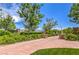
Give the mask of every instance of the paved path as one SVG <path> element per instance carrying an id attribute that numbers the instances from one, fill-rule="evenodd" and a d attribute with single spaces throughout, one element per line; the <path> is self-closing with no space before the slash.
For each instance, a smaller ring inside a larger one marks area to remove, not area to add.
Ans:
<path id="1" fill-rule="evenodd" d="M 53 36 L 55 37 L 44 38 L 36 40 L 23 42 L 18 43 L 14 44 L 7 45 L 1 46 L 0 47 L 0 54 L 3 55 L 26 55 L 30 54 L 35 51 L 39 49 L 48 48 L 79 48 L 79 42 L 75 41 L 69 41 L 61 39 L 58 39 L 58 36 Z"/>

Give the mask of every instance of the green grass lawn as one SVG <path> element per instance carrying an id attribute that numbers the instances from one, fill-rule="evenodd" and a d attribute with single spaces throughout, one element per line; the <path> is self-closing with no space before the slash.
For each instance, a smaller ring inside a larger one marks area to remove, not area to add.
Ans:
<path id="1" fill-rule="evenodd" d="M 35 52 L 30 55 L 79 55 L 79 49 L 75 48 L 50 48 L 46 49 L 42 49 Z"/>

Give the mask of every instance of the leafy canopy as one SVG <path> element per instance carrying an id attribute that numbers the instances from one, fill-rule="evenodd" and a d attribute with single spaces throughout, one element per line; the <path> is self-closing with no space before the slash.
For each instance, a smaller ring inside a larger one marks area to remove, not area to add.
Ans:
<path id="1" fill-rule="evenodd" d="M 0 21 L 1 28 L 7 30 L 11 30 L 16 28 L 15 24 L 11 16 L 9 15 L 7 15 L 6 18 L 1 18 Z"/>
<path id="2" fill-rule="evenodd" d="M 57 22 L 52 18 L 50 19 L 49 17 L 47 20 L 46 18 L 46 22 L 43 27 L 43 28 L 45 31 L 50 30 L 55 26 L 57 25 Z"/>
<path id="3" fill-rule="evenodd" d="M 70 17 L 70 21 L 74 23 L 79 24 L 79 4 L 73 4 L 71 7 L 70 11 L 68 16 Z"/>
<path id="4" fill-rule="evenodd" d="M 21 3 L 20 9 L 19 7 L 18 13 L 21 18 L 23 18 L 23 23 L 25 27 L 26 28 L 30 31 L 34 31 L 38 26 L 38 24 L 42 21 L 40 19 L 44 16 L 40 13 L 40 9 L 42 5 L 40 4 L 27 3 L 23 3 L 22 5 Z"/>

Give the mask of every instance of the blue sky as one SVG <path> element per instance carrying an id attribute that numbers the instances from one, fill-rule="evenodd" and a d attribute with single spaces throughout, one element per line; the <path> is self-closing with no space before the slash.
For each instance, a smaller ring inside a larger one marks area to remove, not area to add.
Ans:
<path id="1" fill-rule="evenodd" d="M 39 28 L 37 29 L 41 29 L 43 25 L 46 21 L 46 18 L 54 18 L 58 23 L 58 25 L 54 28 L 60 29 L 61 25 L 63 27 L 61 28 L 72 27 L 76 25 L 77 24 L 70 23 L 69 20 L 68 14 L 70 10 L 70 8 L 72 4 L 64 3 L 53 3 L 49 4 L 51 3 L 47 3 L 43 5 L 40 10 L 43 15 L 44 13 L 44 18 L 42 18 L 42 22 L 39 24 Z M 0 4 L 0 8 L 1 8 L 6 12 L 10 14 L 13 18 L 14 20 L 15 18 L 16 27 L 19 28 L 23 28 L 23 26 L 21 22 L 21 19 L 16 12 L 19 8 L 18 6 L 21 4 Z"/>

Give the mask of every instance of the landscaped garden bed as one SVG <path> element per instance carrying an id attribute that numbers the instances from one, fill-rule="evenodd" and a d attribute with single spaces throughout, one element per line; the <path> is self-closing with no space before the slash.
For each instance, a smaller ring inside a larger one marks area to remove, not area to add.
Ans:
<path id="1" fill-rule="evenodd" d="M 27 41 L 34 40 L 42 38 L 44 38 L 52 36 L 58 35 L 59 33 L 59 31 L 58 30 L 54 31 L 48 32 L 46 35 L 42 32 L 15 32 L 13 33 L 9 31 L 0 30 L 0 43 L 1 45 L 6 44 L 10 44 L 18 42 Z M 58 32 L 57 32 L 55 31 L 58 31 Z"/>

